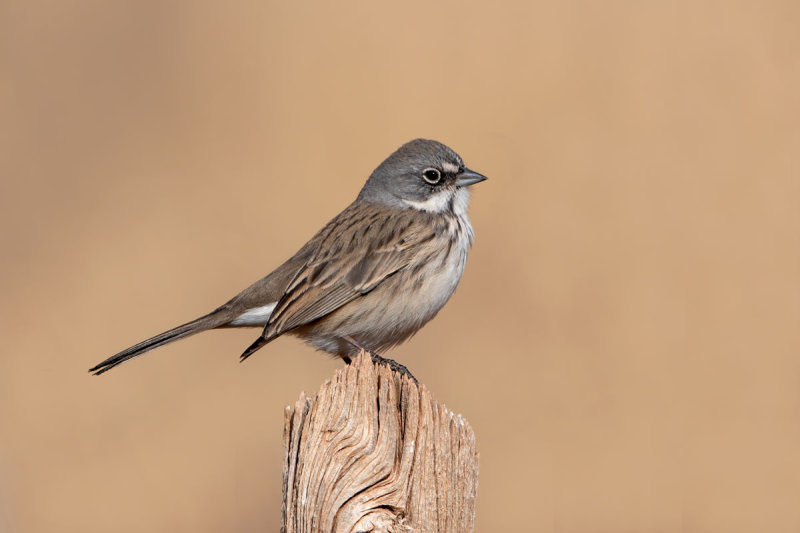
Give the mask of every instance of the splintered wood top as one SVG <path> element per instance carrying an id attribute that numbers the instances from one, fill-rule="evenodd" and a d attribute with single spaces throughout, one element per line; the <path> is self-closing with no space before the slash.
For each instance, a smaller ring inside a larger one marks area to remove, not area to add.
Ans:
<path id="1" fill-rule="evenodd" d="M 478 458 L 473 430 L 466 420 L 435 401 L 427 387 L 374 362 L 363 352 L 349 365 L 337 371 L 332 379 L 324 384 L 313 398 L 302 393 L 295 406 L 286 408 L 284 436 L 283 503 L 283 531 L 287 533 L 338 532 L 402 532 L 406 531 L 468 533 L 474 531 L 475 505 L 478 476 Z"/>

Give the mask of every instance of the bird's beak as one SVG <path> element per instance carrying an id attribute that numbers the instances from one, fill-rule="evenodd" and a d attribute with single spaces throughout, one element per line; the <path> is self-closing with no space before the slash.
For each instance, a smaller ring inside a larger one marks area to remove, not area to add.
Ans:
<path id="1" fill-rule="evenodd" d="M 487 177 L 483 175 L 468 169 L 466 169 L 457 175 L 455 183 L 458 187 L 472 185 L 488 179 Z"/>

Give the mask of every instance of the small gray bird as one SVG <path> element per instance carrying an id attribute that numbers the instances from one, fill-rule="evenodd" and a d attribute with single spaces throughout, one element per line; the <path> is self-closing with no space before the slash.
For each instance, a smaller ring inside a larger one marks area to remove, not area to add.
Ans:
<path id="1" fill-rule="evenodd" d="M 152 349 L 208 329 L 238 327 L 263 327 L 262 335 L 241 355 L 242 361 L 280 335 L 287 333 L 300 337 L 313 347 L 340 356 L 347 362 L 363 348 L 392 366 L 404 367 L 373 353 L 387 349 L 409 338 L 437 314 L 453 293 L 463 272 L 474 234 L 467 213 L 470 186 L 487 178 L 466 168 L 460 156 L 443 144 L 432 140 L 417 139 L 404 144 L 374 170 L 355 201 L 325 226 L 293 256 L 275 270 L 208 314 L 143 341 L 114 355 L 89 370 L 97 375 Z"/>

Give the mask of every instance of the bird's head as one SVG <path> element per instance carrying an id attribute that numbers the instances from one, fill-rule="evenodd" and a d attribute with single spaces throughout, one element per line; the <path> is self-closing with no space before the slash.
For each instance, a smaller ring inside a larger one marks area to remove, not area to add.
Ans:
<path id="1" fill-rule="evenodd" d="M 469 197 L 468 186 L 488 179 L 479 173 L 469 170 L 465 165 L 461 157 L 450 148 L 434 140 L 416 139 L 405 144 L 392 154 L 375 169 L 359 194 L 359 200 L 389 205 L 393 207 L 411 208 L 429 212 L 454 212 L 466 207 Z"/>

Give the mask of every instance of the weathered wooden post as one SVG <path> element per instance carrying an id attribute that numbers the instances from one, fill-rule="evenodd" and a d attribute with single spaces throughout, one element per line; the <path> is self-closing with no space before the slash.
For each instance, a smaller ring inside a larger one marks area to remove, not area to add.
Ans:
<path id="1" fill-rule="evenodd" d="M 363 352 L 349 365 L 337 371 L 332 380 L 324 383 L 313 399 L 302 393 L 295 406 L 286 408 L 284 435 L 283 498 L 283 533 L 427 532 L 472 533 L 474 528 L 478 465 L 474 433 L 468 422 L 434 401 L 427 387 L 374 362 Z"/>

